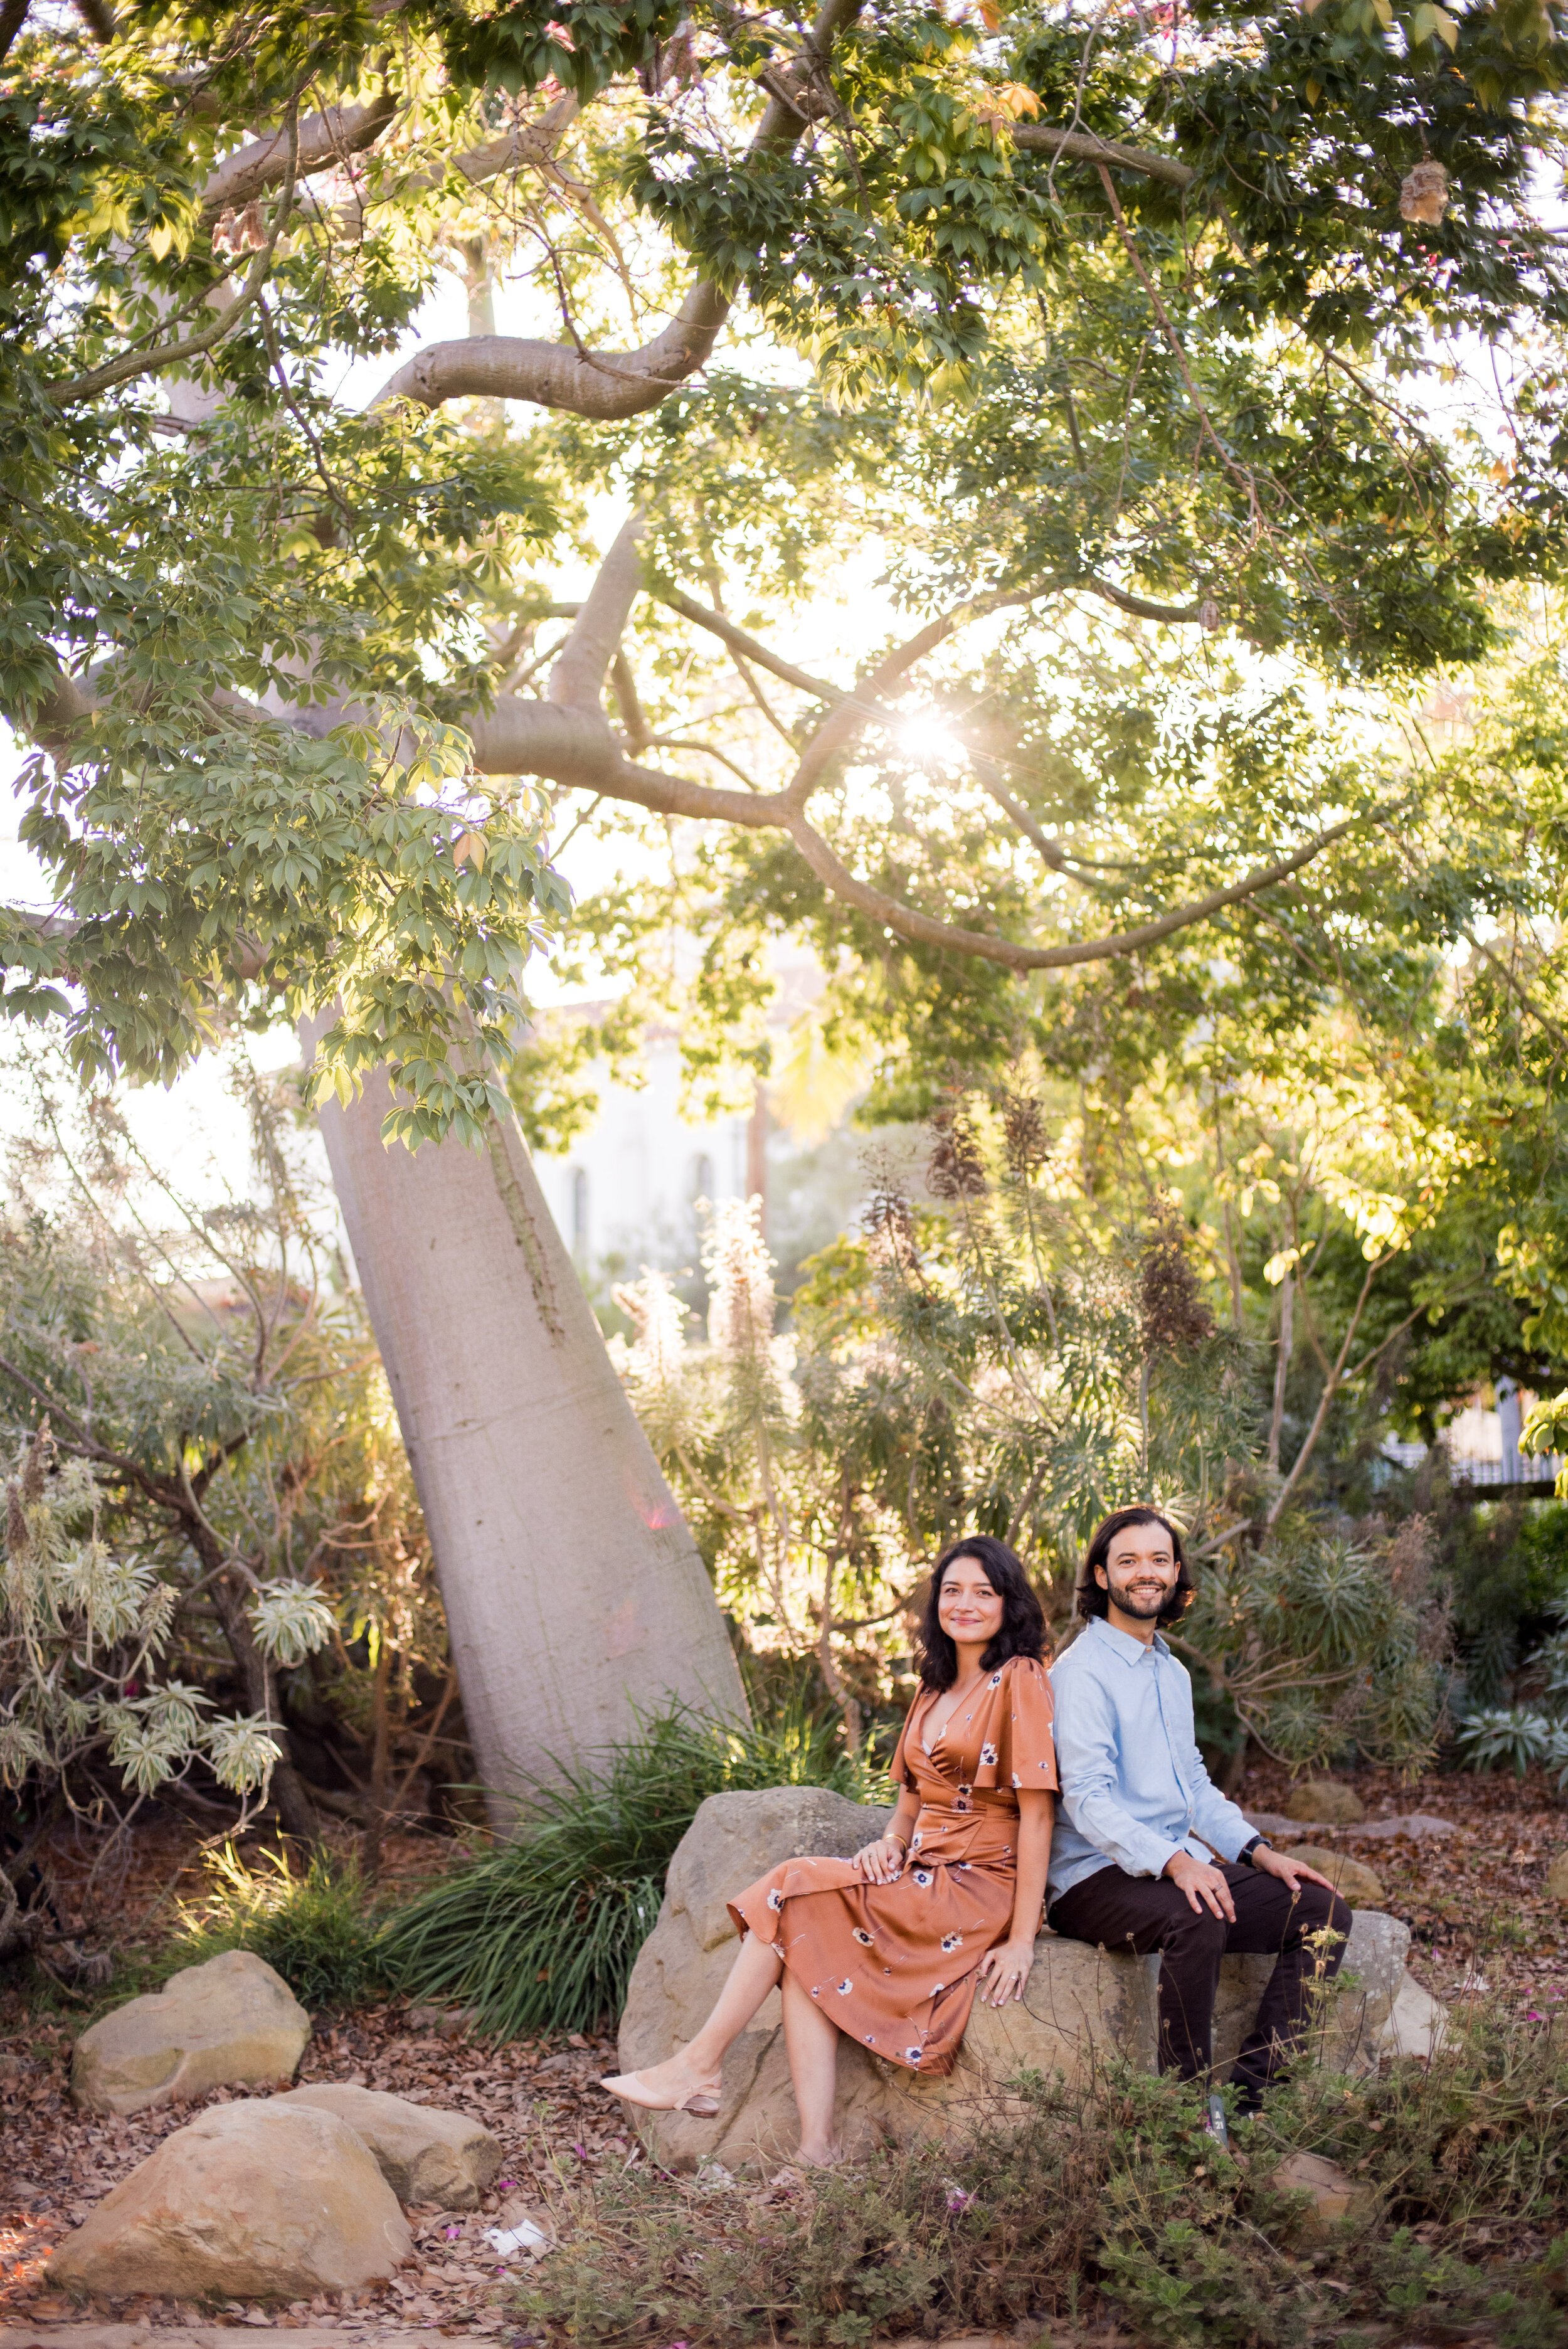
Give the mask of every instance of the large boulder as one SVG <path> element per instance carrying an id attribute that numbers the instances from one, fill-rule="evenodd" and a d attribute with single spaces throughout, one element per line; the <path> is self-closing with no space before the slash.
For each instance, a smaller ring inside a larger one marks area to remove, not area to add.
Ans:
<path id="1" fill-rule="evenodd" d="M 1045 1932 L 1025 2000 L 999 2009 L 975 2003 L 956 2068 L 944 2078 L 920 2077 L 841 2040 L 839 2118 L 851 2153 L 866 2154 L 885 2142 L 948 2132 L 985 2115 L 1016 2111 L 1013 2085 L 1025 2072 L 1083 2081 L 1097 2060 L 1115 2052 L 1153 2069 L 1158 1960 L 1112 1954 Z M 807 1854 L 846 1856 L 880 1832 L 888 1816 L 818 1789 L 782 1788 L 708 1797 L 672 1859 L 660 1916 L 634 1966 L 620 2032 L 619 2062 L 626 2071 L 657 2061 L 693 2034 L 720 1990 L 738 1946 L 725 1901 L 784 1857 Z M 720 2116 L 709 2123 L 676 2114 L 634 2114 L 645 2141 L 673 2168 L 786 2158 L 796 2146 L 797 2127 L 776 1991 L 727 2054 Z M 1409 1929 L 1389 1916 L 1357 1912 L 1340 1990 L 1316 2028 L 1319 2059 L 1338 2067 L 1370 2064 L 1381 2052 L 1403 1982 Z M 1226 1959 L 1215 2015 L 1216 2056 L 1233 2062 L 1253 2018 L 1273 1963 L 1266 1956 Z"/>
<path id="2" fill-rule="evenodd" d="M 134 1998 L 94 2023 L 75 2044 L 70 2090 L 76 2104 L 90 2110 L 124 2116 L 155 2106 L 195 2098 L 216 2087 L 273 2085 L 291 2081 L 311 2034 L 310 2018 L 277 1971 L 250 1951 L 235 1951 L 174 1973 L 160 1992 Z"/>
<path id="3" fill-rule="evenodd" d="M 425 2203 L 453 2210 L 476 2209 L 481 2193 L 498 2175 L 504 2156 L 500 2142 L 480 2122 L 460 2113 L 418 2105 L 394 2095 L 347 2084 L 322 2084 L 300 2087 L 273 2101 L 284 2106 L 305 2106 L 335 2113 L 351 2127 L 374 2158 L 389 2187 L 402 2204 Z"/>
<path id="4" fill-rule="evenodd" d="M 1325 1779 L 1302 1781 L 1290 1790 L 1284 1804 L 1284 1814 L 1292 1821 L 1343 1826 L 1354 1826 L 1365 1819 L 1365 1808 L 1356 1790 L 1340 1781 Z"/>
<path id="5" fill-rule="evenodd" d="M 361 2287 L 387 2278 L 414 2251 L 409 2228 L 374 2158 L 346 2121 L 335 2114 L 268 2098 L 214 2106 L 172 2134 L 103 2200 L 56 2251 L 46 2269 L 50 2282 L 67 2290 L 112 2297 L 142 2293 L 175 2298 L 297 2299 Z"/>
<path id="6" fill-rule="evenodd" d="M 1308 1844 L 1294 1846 L 1284 1856 L 1326 1877 L 1339 1894 L 1353 1906 L 1376 1907 L 1387 1897 L 1383 1882 L 1372 1868 L 1344 1853 Z"/>

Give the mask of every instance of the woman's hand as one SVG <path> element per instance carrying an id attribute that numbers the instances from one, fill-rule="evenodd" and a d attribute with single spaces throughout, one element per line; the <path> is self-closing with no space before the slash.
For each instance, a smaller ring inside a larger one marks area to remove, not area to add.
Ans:
<path id="1" fill-rule="evenodd" d="M 854 1855 L 854 1862 L 866 1880 L 876 1883 L 889 1883 L 897 1879 L 902 1873 L 905 1854 L 901 1839 L 889 1833 L 864 1847 Z"/>
<path id="2" fill-rule="evenodd" d="M 1013 2000 L 1021 2000 L 1034 1963 L 1035 1950 L 1033 1940 L 1009 1939 L 987 1951 L 976 1971 L 981 2002 L 999 2006 Z"/>

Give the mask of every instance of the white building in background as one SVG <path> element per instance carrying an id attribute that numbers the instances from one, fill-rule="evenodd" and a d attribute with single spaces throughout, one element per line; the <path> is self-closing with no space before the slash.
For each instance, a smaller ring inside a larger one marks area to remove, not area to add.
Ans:
<path id="1" fill-rule="evenodd" d="M 1506 1376 L 1498 1380 L 1489 1402 L 1484 1390 L 1477 1392 L 1463 1408 L 1453 1413 L 1442 1431 L 1455 1482 L 1473 1487 L 1517 1485 L 1538 1490 L 1551 1488 L 1563 1465 L 1560 1454 L 1528 1454 L 1519 1449 L 1523 1423 L 1536 1399 Z M 1390 1439 L 1382 1447 L 1385 1456 L 1408 1468 L 1418 1467 L 1429 1452 L 1426 1444 Z"/>
<path id="2" fill-rule="evenodd" d="M 557 1226 L 580 1268 L 612 1262 L 634 1274 L 644 1260 L 669 1268 L 697 1267 L 702 1236 L 698 1202 L 712 1205 L 766 1192 L 766 1111 L 696 1123 L 683 1110 L 679 1037 L 655 1033 L 647 1038 L 641 1057 L 642 1085 L 635 1087 L 604 1079 L 599 1083 L 600 1114 L 562 1155 L 536 1154 L 534 1164 Z"/>
<path id="3" fill-rule="evenodd" d="M 617 1079 L 604 1067 L 591 1071 L 600 1105 L 592 1125 L 561 1154 L 535 1153 L 535 1167 L 559 1229 L 583 1276 L 634 1277 L 645 1262 L 677 1275 L 696 1273 L 710 1219 L 707 1211 L 737 1199 L 763 1197 L 764 1229 L 787 1294 L 803 1259 L 854 1223 L 873 1182 L 865 1172 L 866 1138 L 850 1130 L 846 1114 L 866 1081 L 861 1066 L 826 1047 L 812 1016 L 825 982 L 815 960 L 804 957 L 775 962 L 778 990 L 766 1014 L 773 1072 L 748 1109 L 711 1120 L 694 1112 L 686 1100 L 680 1032 L 655 1027 L 644 1039 L 635 1081 Z M 892 1146 L 884 1135 L 875 1146 L 879 1163 Z M 605 1007 L 583 1006 L 587 1017 Z"/>

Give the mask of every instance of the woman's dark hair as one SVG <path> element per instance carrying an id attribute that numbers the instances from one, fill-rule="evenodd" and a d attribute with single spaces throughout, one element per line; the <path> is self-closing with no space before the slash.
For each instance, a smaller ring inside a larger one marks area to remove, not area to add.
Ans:
<path id="1" fill-rule="evenodd" d="M 1092 1535 L 1077 1576 L 1076 1609 L 1081 1619 L 1106 1618 L 1109 1594 L 1096 1579 L 1096 1569 L 1107 1567 L 1110 1546 L 1118 1534 L 1130 1526 L 1150 1525 L 1161 1526 L 1169 1535 L 1179 1572 L 1169 1599 L 1155 1620 L 1161 1629 L 1175 1623 L 1183 1616 L 1196 1593 L 1185 1559 L 1181 1531 L 1162 1512 L 1149 1506 L 1134 1505 L 1109 1514 Z"/>
<path id="2" fill-rule="evenodd" d="M 1046 1629 L 1044 1611 L 1018 1558 L 1005 1544 L 989 1536 L 978 1535 L 954 1542 L 940 1557 L 934 1570 L 917 1638 L 921 1684 L 924 1689 L 941 1691 L 952 1687 L 958 1674 L 956 1646 L 940 1624 L 940 1595 L 946 1569 L 960 1557 L 973 1557 L 982 1568 L 993 1589 L 1003 1599 L 1003 1618 L 997 1634 L 982 1655 L 982 1669 L 992 1670 L 1016 1655 L 1043 1661 Z"/>

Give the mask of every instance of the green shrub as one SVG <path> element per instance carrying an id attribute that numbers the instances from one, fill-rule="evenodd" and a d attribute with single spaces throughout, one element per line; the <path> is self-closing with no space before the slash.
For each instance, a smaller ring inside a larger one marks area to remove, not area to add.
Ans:
<path id="1" fill-rule="evenodd" d="M 181 1930 L 176 1946 L 179 1964 L 196 1964 L 230 1949 L 252 1951 L 280 1972 L 303 2004 L 311 2009 L 350 2006 L 387 1987 L 372 1904 L 356 1863 L 315 1852 L 302 1875 L 294 1873 L 285 1848 L 264 1853 L 258 1869 L 248 1868 L 231 1844 L 207 1859 L 208 1889 L 199 1901 L 180 1908 Z"/>
<path id="2" fill-rule="evenodd" d="M 633 1962 L 655 1919 L 668 1862 L 704 1798 L 716 1792 L 788 1784 L 823 1785 L 860 1800 L 888 1799 L 867 1759 L 845 1749 L 836 1719 L 796 1702 L 756 1724 L 717 1725 L 679 1708 L 645 1722 L 636 1738 L 531 1786 L 524 1830 L 435 1882 L 388 1920 L 380 1942 L 382 1960 L 396 1984 L 416 1998 L 457 1998 L 476 2009 L 483 2027 L 503 2037 L 542 2029 L 587 2031 L 620 2011 Z"/>
<path id="3" fill-rule="evenodd" d="M 519 2313 L 580 2349 L 683 2341 L 694 2349 L 779 2339 L 853 2346 L 876 2333 L 970 2332 L 1109 2316 L 1148 2349 L 1283 2349 L 1386 2335 L 1391 2315 L 1416 2338 L 1484 2337 L 1498 2349 L 1558 2349 L 1568 2330 L 1568 2176 L 1559 2120 L 1568 2091 L 1568 2030 L 1489 2014 L 1458 2024 L 1429 2066 L 1403 2062 L 1359 2083 L 1307 2071 L 1273 2097 L 1262 2121 L 1234 2132 L 1233 2156 L 1216 2153 L 1192 2089 L 1117 2068 L 1078 2091 L 1026 2081 L 1022 2123 L 978 2127 L 966 2142 L 883 2152 L 874 2163 L 814 2175 L 804 2192 L 713 2177 L 686 2180 L 645 2165 L 565 2190 L 555 2216 L 562 2248 L 520 2287 Z M 1337 2159 L 1366 2191 L 1356 2215 L 1326 2230 L 1309 2229 L 1306 2200 L 1274 2184 L 1280 2160 L 1298 2148 Z"/>

